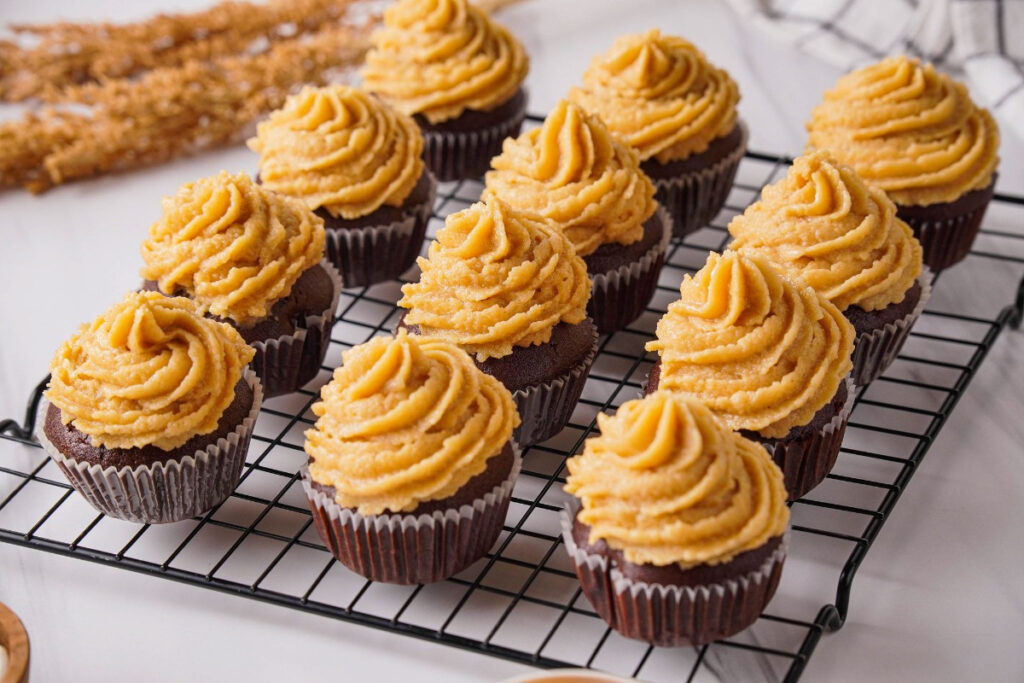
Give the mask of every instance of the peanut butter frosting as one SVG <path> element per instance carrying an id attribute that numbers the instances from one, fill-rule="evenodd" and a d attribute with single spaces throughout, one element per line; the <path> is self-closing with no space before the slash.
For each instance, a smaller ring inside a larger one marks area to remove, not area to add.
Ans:
<path id="1" fill-rule="evenodd" d="M 653 158 L 662 163 L 683 159 L 706 150 L 712 140 L 730 134 L 737 122 L 737 106 L 740 96 L 736 82 L 723 70 L 715 67 L 695 45 L 680 37 L 663 35 L 656 29 L 646 33 L 620 36 L 613 44 L 609 52 L 594 58 L 583 76 L 583 86 L 571 88 L 569 97 L 590 112 L 598 115 L 615 135 L 637 151 L 641 160 Z"/>
<path id="2" fill-rule="evenodd" d="M 316 482 L 336 488 L 336 503 L 365 515 L 411 511 L 421 502 L 447 498 L 486 468 L 487 460 L 502 451 L 520 421 L 511 395 L 500 382 L 479 370 L 465 352 L 452 344 L 436 338 L 413 336 L 401 330 L 396 337 L 381 337 L 343 352 L 343 361 L 311 409 L 318 418 L 314 429 L 306 431 L 305 450 L 311 459 L 310 476 Z"/>
<path id="3" fill-rule="evenodd" d="M 287 99 L 284 106 L 258 125 L 256 136 L 248 141 L 249 147 L 260 155 L 260 182 L 271 190 L 302 199 L 312 210 L 322 208 L 335 217 L 352 219 L 367 215 L 384 205 L 398 207 L 404 203 L 424 171 L 422 133 L 412 118 L 393 109 L 373 95 L 348 86 L 336 85 L 322 88 L 307 87 Z"/>
<path id="4" fill-rule="evenodd" d="M 59 347 L 50 365 L 51 377 L 45 398 L 60 409 L 62 421 L 89 435 L 93 446 L 109 448 L 139 448 L 151 445 L 164 450 L 174 450 L 194 436 L 214 432 L 225 409 L 234 401 L 236 384 L 255 352 L 231 326 L 203 317 L 196 303 L 184 297 L 167 297 L 157 292 L 130 293 Z"/>
<path id="5" fill-rule="evenodd" d="M 891 57 L 843 76 L 813 111 L 808 126 L 810 146 L 830 151 L 836 159 L 853 167 L 864 180 L 884 190 L 895 203 L 908 206 L 952 202 L 967 192 L 988 186 L 998 163 L 999 130 L 992 116 L 972 102 L 964 85 L 937 71 L 933 66 L 908 57 Z"/>
<path id="6" fill-rule="evenodd" d="M 517 138 L 504 140 L 502 153 L 491 161 L 493 169 L 485 175 L 485 196 L 497 196 L 517 208 L 537 213 L 551 220 L 566 233 L 581 256 L 586 256 L 605 243 L 630 244 L 643 238 L 643 224 L 656 210 L 654 185 L 639 167 L 639 160 L 634 151 L 614 138 L 600 120 L 569 101 L 562 99 L 548 115 L 541 127 L 525 132 Z"/>
<path id="7" fill-rule="evenodd" d="M 522 45 L 502 26 L 492 21 L 484 11 L 464 0 L 401 0 L 384 11 L 384 27 L 371 35 L 372 48 L 367 55 L 365 68 L 362 73 L 364 88 L 379 95 L 404 114 L 422 114 L 431 124 L 457 118 L 467 110 L 489 111 L 511 99 L 526 77 L 529 61 Z"/>
<path id="8" fill-rule="evenodd" d="M 698 402 L 667 391 L 658 391 L 644 398 L 624 403 L 615 415 L 598 414 L 600 436 L 587 438 L 583 453 L 566 461 L 569 473 L 565 490 L 583 501 L 577 519 L 590 527 L 590 543 L 603 539 L 632 563 L 662 566 L 676 563 L 686 568 L 701 564 L 715 565 L 732 560 L 737 554 L 763 546 L 770 538 L 783 535 L 790 517 L 782 473 L 763 447 L 721 426 L 708 408 Z"/>
<path id="9" fill-rule="evenodd" d="M 830 402 L 851 370 L 855 330 L 836 307 L 807 286 L 784 279 L 765 259 L 730 251 L 722 255 L 711 253 L 704 267 L 693 276 L 685 276 L 680 288 L 680 299 L 672 303 L 656 327 L 657 340 L 646 343 L 647 350 L 661 353 L 660 388 L 680 393 L 707 405 L 728 428 L 753 430 L 768 438 L 784 437 L 792 428 L 809 423 L 817 411 Z"/>
<path id="10" fill-rule="evenodd" d="M 760 200 L 731 221 L 729 231 L 735 239 L 731 248 L 762 255 L 785 273 L 801 279 L 842 310 L 854 304 L 869 312 L 901 301 L 922 271 L 922 249 L 908 225 L 896 217 L 894 204 L 880 189 L 869 186 L 850 167 L 839 164 L 818 150 L 796 159 L 783 180 L 763 188 Z"/>
<path id="11" fill-rule="evenodd" d="M 591 287 L 585 264 L 562 233 L 540 216 L 517 211 L 494 197 L 449 216 L 429 248 L 428 257 L 417 260 L 422 273 L 418 282 L 402 286 L 403 297 L 397 304 L 408 309 L 406 323 L 419 326 L 423 334 L 438 336 L 458 345 L 481 361 L 511 354 L 513 347 L 547 343 L 554 327 L 561 322 L 576 324 L 584 320 Z"/>
<path id="12" fill-rule="evenodd" d="M 266 317 L 276 301 L 288 295 L 300 275 L 323 258 L 325 239 L 323 221 L 299 201 L 269 191 L 257 185 L 244 173 L 232 175 L 223 171 L 217 175 L 183 185 L 174 196 L 164 198 L 161 218 L 151 226 L 148 239 L 143 242 L 141 251 L 145 264 L 141 271 L 142 278 L 156 281 L 161 291 L 170 295 L 182 290 L 195 301 L 200 311 L 231 319 L 244 328 Z"/>

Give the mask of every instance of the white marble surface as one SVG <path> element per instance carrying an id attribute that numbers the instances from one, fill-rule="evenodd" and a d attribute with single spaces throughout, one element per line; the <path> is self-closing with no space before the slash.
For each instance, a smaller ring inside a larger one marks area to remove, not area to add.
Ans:
<path id="1" fill-rule="evenodd" d="M 1014 522 L 1024 516 L 1024 429 L 1018 417 L 1024 400 L 1023 334 L 1005 332 L 931 451 L 857 575 L 848 625 L 839 633 L 823 637 L 804 680 L 1020 680 L 1024 674 L 1024 586 L 1019 579 L 1024 544 Z M 495 680 L 528 670 L 516 664 L 276 607 L 34 551 L 0 544 L 0 599 L 19 612 L 33 641 L 33 681 L 177 680 L 254 680 L 333 679 L 470 681 Z M 20 415 L 25 397 L 44 372 L 53 349 L 81 322 L 90 319 L 137 282 L 138 240 L 159 210 L 159 198 L 182 183 L 222 168 L 252 170 L 255 159 L 242 146 L 126 175 L 70 185 L 37 198 L 15 191 L 0 194 L 0 416 Z M 533 59 L 529 84 L 533 111 L 544 111 L 575 81 L 592 54 L 604 49 L 618 33 L 657 27 L 693 38 L 739 81 L 753 149 L 796 153 L 803 143 L 803 121 L 821 93 L 838 75 L 832 68 L 747 31 L 725 5 L 714 1 L 529 0 L 504 12 L 503 19 L 525 41 Z M 36 0 L 31 3 L 4 3 L 0 20 L 131 19 L 158 9 L 205 5 L 204 0 L 76 3 Z M 1011 269 L 969 265 L 944 277 L 935 304 L 940 310 L 965 311 L 1009 301 Z M 1024 194 L 1024 144 L 1009 137 L 1003 142 L 1000 189 Z M 0 442 L 0 463 L 16 461 L 25 454 L 8 442 Z"/>

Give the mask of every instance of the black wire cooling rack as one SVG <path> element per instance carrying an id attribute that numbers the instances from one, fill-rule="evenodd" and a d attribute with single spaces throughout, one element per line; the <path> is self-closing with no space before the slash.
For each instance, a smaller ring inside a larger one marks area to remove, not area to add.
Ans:
<path id="1" fill-rule="evenodd" d="M 24 420 L 0 423 L 0 540 L 191 584 L 544 667 L 585 666 L 650 680 L 696 680 L 710 673 L 727 680 L 798 680 L 823 633 L 840 629 L 848 612 L 854 575 L 906 486 L 1003 328 L 1021 324 L 1024 284 L 1013 290 L 1024 266 L 1024 197 L 996 196 L 972 256 L 944 275 L 900 357 L 883 377 L 860 392 L 836 468 L 824 483 L 794 505 L 789 555 L 778 594 L 755 625 L 735 637 L 698 648 L 656 648 L 622 638 L 607 628 L 582 595 L 558 534 L 565 460 L 594 428 L 596 414 L 637 396 L 654 359 L 642 349 L 658 319 L 676 296 L 682 275 L 701 266 L 709 250 L 721 250 L 729 239 L 724 225 L 756 198 L 761 187 L 784 174 L 788 158 L 749 152 L 743 162 L 726 208 L 709 227 L 672 244 L 654 299 L 644 315 L 628 329 L 600 339 L 600 351 L 570 425 L 554 439 L 526 450 L 503 534 L 491 553 L 455 578 L 432 586 L 398 587 L 367 582 L 332 560 L 312 525 L 297 471 L 304 459 L 302 432 L 314 422 L 309 408 L 343 350 L 393 329 L 400 282 L 343 292 L 324 370 L 303 392 L 266 401 L 259 418 L 240 485 L 227 501 L 201 518 L 163 526 L 140 526 L 103 517 L 74 492 L 31 437 L 41 385 L 32 394 Z M 479 196 L 480 183 L 465 182 L 442 185 L 429 231 L 433 235 L 445 215 L 469 205 Z M 963 293 L 984 290 L 983 302 L 964 315 Z M 992 302 L 1013 300 L 1003 308 Z"/>

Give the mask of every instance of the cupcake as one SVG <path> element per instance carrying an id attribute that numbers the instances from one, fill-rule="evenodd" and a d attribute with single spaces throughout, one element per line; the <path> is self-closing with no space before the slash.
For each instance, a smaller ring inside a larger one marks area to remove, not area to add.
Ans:
<path id="1" fill-rule="evenodd" d="M 469 352 L 480 369 L 501 381 L 514 397 L 522 422 L 514 437 L 523 448 L 553 436 L 567 424 L 582 391 L 597 349 L 597 330 L 585 312 L 590 289 L 585 266 L 566 237 L 542 217 L 513 210 L 500 200 L 493 199 L 449 216 L 429 248 L 428 257 L 419 259 L 420 281 L 404 285 L 398 306 L 409 309 L 399 324 L 412 332 L 442 338 Z"/>
<path id="2" fill-rule="evenodd" d="M 111 517 L 141 523 L 165 523 L 205 514 L 229 496 L 239 480 L 262 397 L 260 381 L 246 365 L 256 354 L 233 327 L 204 317 L 193 300 L 151 292 L 131 293 L 61 345 L 50 365 L 51 376 L 41 409 L 42 425 L 36 437 L 70 482 L 96 510 Z"/>
<path id="3" fill-rule="evenodd" d="M 174 196 L 164 198 L 162 216 L 152 226 L 142 246 L 144 289 L 191 298 L 200 312 L 234 326 L 256 353 L 253 365 L 268 397 L 295 391 L 318 375 L 328 346 L 341 284 L 337 270 L 323 258 L 325 238 L 323 224 L 302 202 L 264 189 L 244 174 L 221 174 L 183 185 Z"/>
<path id="4" fill-rule="evenodd" d="M 337 85 L 323 88 L 308 87 L 287 99 L 284 106 L 258 125 L 256 136 L 248 141 L 249 147 L 259 154 L 259 182 L 273 191 L 300 199 L 324 221 L 327 257 L 341 273 L 345 288 L 360 287 L 398 278 L 411 267 L 420 251 L 435 198 L 436 182 L 423 163 L 423 138 L 413 120 L 365 92 L 347 86 Z"/>
<path id="5" fill-rule="evenodd" d="M 401 0 L 384 11 L 384 27 L 373 33 L 363 75 L 363 86 L 399 111 L 413 117 L 424 133 L 427 165 L 438 179 L 446 181 L 480 177 L 487 169 L 490 158 L 500 152 L 503 138 L 518 135 L 526 110 L 526 94 L 521 86 L 530 64 L 522 45 L 502 26 L 492 21 L 484 11 L 465 0 Z"/>
<path id="6" fill-rule="evenodd" d="M 503 526 L 520 459 L 510 440 L 519 420 L 511 395 L 497 380 L 479 371 L 465 352 L 441 339 L 411 336 L 401 330 L 396 337 L 379 337 L 347 351 L 331 382 L 322 388 L 321 401 L 314 404 L 315 427 L 306 432 L 305 450 L 310 461 L 301 474 L 315 524 L 330 551 L 347 567 L 371 580 L 400 584 L 423 584 L 451 577 L 483 556 L 495 542 Z"/>
<path id="7" fill-rule="evenodd" d="M 965 86 L 936 71 L 932 65 L 907 57 L 892 57 L 844 76 L 813 111 L 808 126 L 810 146 L 829 151 L 834 158 L 852 167 L 865 181 L 884 190 L 897 207 L 897 215 L 909 224 L 922 245 L 925 264 L 936 273 L 962 260 L 970 250 L 994 190 L 998 162 L 999 130 L 991 114 L 972 103 Z"/>
<path id="8" fill-rule="evenodd" d="M 656 328 L 657 339 L 645 347 L 660 354 L 660 362 L 652 371 L 646 390 L 666 389 L 706 404 L 724 425 L 766 446 L 783 473 L 790 499 L 798 499 L 823 480 L 835 463 L 854 399 L 850 374 L 855 331 L 837 307 L 804 284 L 786 279 L 762 257 L 727 251 L 724 255 L 711 253 L 704 267 L 694 275 L 685 277 L 680 287 L 680 299 L 672 303 Z"/>
<path id="9" fill-rule="evenodd" d="M 619 37 L 608 52 L 593 59 L 583 77 L 583 85 L 570 90 L 569 98 L 602 119 L 612 133 L 638 153 L 643 171 L 651 178 L 657 190 L 657 200 L 672 216 L 674 235 L 680 238 L 708 224 L 724 205 L 747 144 L 747 129 L 737 116 L 738 87 L 729 74 L 709 63 L 703 53 L 687 40 L 653 31 Z"/>
<path id="10" fill-rule="evenodd" d="M 498 197 L 514 208 L 540 214 L 564 232 L 586 264 L 594 284 L 588 311 L 602 334 L 622 329 L 641 315 L 653 295 L 672 229 L 666 213 L 658 210 L 651 181 L 641 172 L 635 152 L 612 137 L 598 118 L 587 114 L 579 107 L 563 99 L 551 112 L 542 125 L 504 143 L 501 155 L 492 160 L 493 170 L 486 173 L 484 197 Z"/>
<path id="11" fill-rule="evenodd" d="M 564 520 L 564 541 L 585 594 L 600 616 L 622 635 L 660 646 L 699 645 L 735 634 L 755 622 L 776 591 L 786 553 L 785 533 L 789 519 L 783 476 L 764 447 L 722 426 L 704 405 L 671 392 L 659 391 L 622 405 L 615 416 L 597 415 L 601 435 L 587 439 L 583 453 L 569 459 L 565 490 L 579 500 Z"/>
<path id="12" fill-rule="evenodd" d="M 852 168 L 837 163 L 820 150 L 796 159 L 784 179 L 763 189 L 760 200 L 730 222 L 729 231 L 735 240 L 731 247 L 745 253 L 762 255 L 787 276 L 800 279 L 840 309 L 856 330 L 853 377 L 855 383 L 863 386 L 878 376 L 893 362 L 930 294 L 930 278 L 922 270 L 922 248 L 906 223 L 895 216 L 895 206 L 880 189 L 866 185 Z"/>

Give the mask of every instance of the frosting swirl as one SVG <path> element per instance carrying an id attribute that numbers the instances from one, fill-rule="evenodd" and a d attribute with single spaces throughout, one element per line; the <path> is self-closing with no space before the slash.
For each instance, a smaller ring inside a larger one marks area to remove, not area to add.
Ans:
<path id="1" fill-rule="evenodd" d="M 895 203 L 902 205 L 925 205 L 953 201 L 970 190 L 985 188 L 991 181 L 998 162 L 999 130 L 992 116 L 972 102 L 964 85 L 939 72 L 932 66 L 907 57 L 891 57 L 843 76 L 813 111 L 808 126 L 810 146 L 829 151 L 838 160 L 853 167 L 864 180 L 884 190 Z"/>
<path id="2" fill-rule="evenodd" d="M 418 282 L 402 286 L 403 297 L 397 305 L 410 309 L 405 321 L 419 326 L 423 334 L 441 337 L 458 345 L 481 361 L 510 354 L 514 347 L 546 343 L 554 326 L 562 322 L 576 324 L 585 319 L 591 286 L 584 263 L 563 234 L 539 216 L 513 210 L 500 200 L 492 199 L 450 215 L 429 248 L 428 257 L 417 260 L 422 273 Z"/>
<path id="3" fill-rule="evenodd" d="M 922 249 L 908 225 L 895 216 L 895 207 L 882 190 L 867 185 L 850 167 L 838 164 L 822 152 L 812 152 L 795 160 L 785 177 L 777 183 L 763 188 L 760 200 L 731 221 L 729 231 L 735 239 L 731 247 L 745 252 L 761 254 L 785 273 L 798 277 L 842 310 L 853 304 L 869 312 L 901 301 L 922 270 Z"/>
<path id="4" fill-rule="evenodd" d="M 222 171 L 219 175 L 184 184 L 174 196 L 164 198 L 161 218 L 151 226 L 148 239 L 142 243 L 141 252 L 146 265 L 140 270 L 143 278 L 157 281 L 160 290 L 170 296 L 182 289 L 195 301 L 200 312 L 231 319 L 242 326 L 250 325 L 267 316 L 275 302 L 288 295 L 301 274 L 318 263 L 323 257 L 325 238 L 323 221 L 299 201 L 262 189 L 243 173 L 232 175 Z"/>
<path id="5" fill-rule="evenodd" d="M 721 426 L 706 406 L 668 391 L 658 391 L 644 398 L 624 403 L 615 415 L 598 414 L 600 436 L 587 438 L 583 453 L 566 461 L 569 472 L 565 490 L 583 500 L 578 519 L 590 527 L 590 543 L 603 538 L 610 547 L 622 551 L 627 562 L 661 566 L 677 563 L 685 568 L 701 564 L 713 565 L 727 562 L 738 554 L 761 546 L 771 538 L 784 534 L 789 518 L 783 475 L 763 447 Z"/>
<path id="6" fill-rule="evenodd" d="M 401 0 L 384 11 L 384 27 L 371 35 L 372 48 L 366 56 L 366 65 L 362 73 L 364 87 L 382 97 L 398 110 L 409 115 L 421 114 L 432 124 L 459 117 L 466 110 L 489 111 L 509 100 L 518 90 L 528 71 L 529 60 L 521 44 L 502 26 L 491 20 L 484 11 L 463 0 Z"/>
<path id="7" fill-rule="evenodd" d="M 680 37 L 662 35 L 657 29 L 643 34 L 625 35 L 616 39 L 608 53 L 595 57 L 583 75 L 583 86 L 571 88 L 569 98 L 600 117 L 614 134 L 637 151 L 641 160 L 653 158 L 662 163 L 683 159 L 706 150 L 711 141 L 731 133 L 737 122 L 737 104 L 740 98 L 737 85 L 725 71 L 710 64 L 703 53 L 690 42 Z"/>
<path id="8" fill-rule="evenodd" d="M 344 360 L 311 409 L 318 418 L 314 429 L 306 431 L 305 450 L 311 459 L 310 474 L 314 481 L 336 488 L 336 503 L 365 515 L 412 511 L 420 502 L 447 498 L 486 468 L 486 460 L 500 453 L 520 421 L 510 393 L 495 379 L 478 370 L 467 354 L 454 345 L 435 338 L 414 336 L 402 331 L 395 337 L 380 337 L 342 353 Z"/>
<path id="9" fill-rule="evenodd" d="M 661 388 L 677 392 L 706 404 L 728 428 L 753 430 L 768 438 L 784 437 L 793 427 L 807 424 L 818 410 L 830 402 L 852 368 L 854 329 L 837 308 L 808 287 L 785 280 L 765 259 L 728 251 L 723 255 L 711 253 L 704 267 L 694 275 L 685 277 L 680 287 L 680 299 L 672 303 L 656 328 L 657 339 L 646 344 L 647 350 L 661 353 Z"/>
<path id="10" fill-rule="evenodd" d="M 184 297 L 167 297 L 157 292 L 130 293 L 59 347 L 50 365 L 52 376 L 45 395 L 61 412 L 61 419 L 91 437 L 91 444 L 108 448 L 139 448 L 150 445 L 171 451 L 194 436 L 214 432 L 225 409 L 233 402 L 235 386 L 255 352 L 232 327 L 203 317 L 194 302 Z"/>
<path id="11" fill-rule="evenodd" d="M 641 170 L 635 152 L 614 138 L 599 118 L 587 114 L 575 104 L 562 99 L 549 114 L 541 127 L 525 132 L 517 138 L 504 140 L 502 153 L 491 161 L 493 169 L 485 175 L 485 196 L 497 196 L 516 208 L 537 213 L 553 221 L 569 237 L 580 256 L 586 256 L 606 242 L 629 244 L 642 239 L 643 224 L 656 210 L 654 185 Z"/>
<path id="12" fill-rule="evenodd" d="M 248 146 L 260 155 L 260 179 L 262 184 L 277 192 L 302 199 L 312 209 L 323 208 L 333 216 L 351 219 L 367 215 L 384 205 L 401 206 L 415 186 L 424 171 L 422 134 L 415 122 L 367 93 L 348 86 L 336 85 L 322 88 L 306 87 L 286 100 L 284 106 L 258 125 L 256 136 L 248 141 Z"/>

